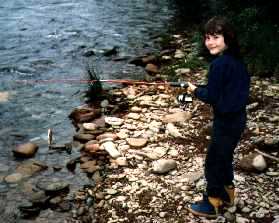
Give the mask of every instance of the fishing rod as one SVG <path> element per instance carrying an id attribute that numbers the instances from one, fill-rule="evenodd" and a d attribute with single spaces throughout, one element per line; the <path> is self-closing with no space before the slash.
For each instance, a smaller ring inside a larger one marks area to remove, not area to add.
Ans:
<path id="1" fill-rule="evenodd" d="M 167 85 L 172 87 L 176 87 L 187 88 L 189 83 L 185 82 L 166 82 L 168 81 L 154 82 L 143 81 L 128 79 L 108 79 L 94 80 L 74 79 L 40 79 L 38 80 L 15 80 L 15 82 L 23 84 L 42 84 L 57 83 L 74 84 L 72 83 L 85 84 L 92 84 L 100 82 L 101 83 L 113 83 L 118 84 L 137 85 Z"/>

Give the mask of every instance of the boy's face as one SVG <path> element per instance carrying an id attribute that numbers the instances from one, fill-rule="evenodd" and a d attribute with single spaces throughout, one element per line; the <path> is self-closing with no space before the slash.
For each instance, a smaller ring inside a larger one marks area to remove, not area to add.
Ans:
<path id="1" fill-rule="evenodd" d="M 227 47 L 224 40 L 224 36 L 221 34 L 216 34 L 210 35 L 212 34 L 206 34 L 205 37 L 205 45 L 209 51 L 211 55 L 218 55 L 222 53 Z"/>

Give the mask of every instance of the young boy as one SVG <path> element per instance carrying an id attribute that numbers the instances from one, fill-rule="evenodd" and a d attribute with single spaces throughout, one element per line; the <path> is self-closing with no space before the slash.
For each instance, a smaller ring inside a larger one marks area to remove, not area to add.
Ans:
<path id="1" fill-rule="evenodd" d="M 207 189 L 202 201 L 191 205 L 189 211 L 195 215 L 209 217 L 216 217 L 220 208 L 225 204 L 232 205 L 234 201 L 233 166 L 233 153 L 239 141 L 246 124 L 246 108 L 249 92 L 250 78 L 239 54 L 239 49 L 236 35 L 231 26 L 223 17 L 214 17 L 206 23 L 204 31 L 204 43 L 210 54 L 216 56 L 210 66 L 208 78 L 208 83 L 206 87 L 198 87 L 189 82 L 188 91 L 194 94 L 197 98 L 213 107 L 213 128 L 210 145 L 208 147 L 205 163 L 205 177 L 207 181 Z"/>

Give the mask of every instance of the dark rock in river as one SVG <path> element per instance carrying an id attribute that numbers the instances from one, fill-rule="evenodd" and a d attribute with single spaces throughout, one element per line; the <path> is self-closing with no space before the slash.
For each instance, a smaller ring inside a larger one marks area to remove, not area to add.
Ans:
<path id="1" fill-rule="evenodd" d="M 86 122 L 90 121 L 100 116 L 101 114 L 101 109 L 87 108 L 77 108 L 73 110 L 69 116 L 69 118 L 73 120 L 77 123 Z"/>

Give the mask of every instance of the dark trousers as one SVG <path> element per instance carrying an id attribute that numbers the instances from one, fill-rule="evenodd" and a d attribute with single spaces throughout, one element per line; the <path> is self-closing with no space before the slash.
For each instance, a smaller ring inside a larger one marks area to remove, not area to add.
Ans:
<path id="1" fill-rule="evenodd" d="M 234 177 L 233 170 L 233 154 L 236 147 L 240 139 L 242 133 L 245 127 L 246 119 L 246 114 L 247 113 L 243 112 L 238 114 L 232 115 L 220 116 L 216 115 L 214 116 L 212 134 L 211 138 L 211 142 L 208 147 L 206 159 L 205 164 L 205 177 L 207 181 L 207 192 L 208 196 L 223 198 L 225 199 L 228 196 L 224 188 L 225 185 L 232 185 Z"/>

